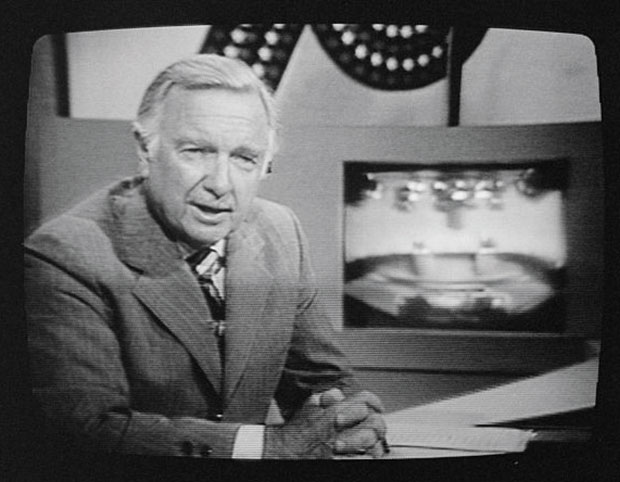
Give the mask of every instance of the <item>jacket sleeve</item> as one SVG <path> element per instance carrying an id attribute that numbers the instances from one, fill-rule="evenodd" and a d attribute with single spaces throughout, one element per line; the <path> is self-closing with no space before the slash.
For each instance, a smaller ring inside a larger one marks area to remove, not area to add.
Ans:
<path id="1" fill-rule="evenodd" d="M 123 354 L 115 332 L 111 309 L 87 282 L 75 273 L 32 250 L 27 249 L 25 259 L 25 293 L 31 380 L 34 395 L 48 430 L 56 436 L 86 450 L 130 453 L 134 454 L 227 457 L 231 456 L 238 424 L 218 423 L 191 417 L 168 418 L 160 414 L 140 412 L 132 409 L 129 386 L 123 363 Z"/>
<path id="2" fill-rule="evenodd" d="M 347 396 L 361 389 L 346 358 L 337 343 L 335 330 L 322 305 L 310 260 L 307 240 L 298 220 L 294 214 L 290 212 L 293 222 L 297 239 L 299 275 L 298 296 L 294 330 L 286 363 L 276 396 L 278 404 L 285 419 L 289 417 L 303 402 L 309 395 L 336 387 L 340 388 Z"/>

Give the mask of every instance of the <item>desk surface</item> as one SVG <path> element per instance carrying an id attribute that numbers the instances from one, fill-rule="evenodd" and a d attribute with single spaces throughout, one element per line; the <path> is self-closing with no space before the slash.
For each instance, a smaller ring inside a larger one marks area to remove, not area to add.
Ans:
<path id="1" fill-rule="evenodd" d="M 598 358 L 593 358 L 587 361 L 537 376 L 528 378 L 489 389 L 395 412 L 385 415 L 388 426 L 420 424 L 427 426 L 456 427 L 483 425 L 501 425 L 516 421 L 592 408 L 595 404 L 596 386 L 598 375 Z M 474 456 L 494 454 L 498 452 L 478 452 L 410 447 L 395 447 L 389 458 L 416 458 Z M 561 441 L 582 443 L 587 441 L 590 432 L 585 428 L 566 431 L 558 430 L 542 430 L 532 441 Z"/>
<path id="2" fill-rule="evenodd" d="M 497 424 L 594 407 L 598 374 L 598 358 L 592 358 L 587 361 L 549 372 L 538 376 L 530 377 L 493 388 L 402 410 L 388 414 L 387 418 L 392 422 L 398 421 L 464 425 Z"/>

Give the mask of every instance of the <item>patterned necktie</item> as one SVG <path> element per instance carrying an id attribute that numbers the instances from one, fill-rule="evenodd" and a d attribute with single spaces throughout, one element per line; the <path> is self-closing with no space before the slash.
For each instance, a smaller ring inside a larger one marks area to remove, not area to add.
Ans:
<path id="1" fill-rule="evenodd" d="M 191 256 L 187 260 L 195 274 L 208 304 L 213 320 L 212 325 L 217 341 L 222 372 L 221 387 L 223 390 L 224 382 L 225 348 L 225 300 L 213 279 L 225 265 L 225 258 L 221 257 L 218 252 L 210 248 L 208 250 L 199 252 Z"/>
<path id="2" fill-rule="evenodd" d="M 213 279 L 225 265 L 224 260 L 215 250 L 210 249 L 205 252 L 201 252 L 188 258 L 188 262 L 197 276 L 197 279 L 209 306 L 212 316 L 215 321 L 214 326 L 214 332 L 222 344 L 225 330 L 225 300 Z"/>

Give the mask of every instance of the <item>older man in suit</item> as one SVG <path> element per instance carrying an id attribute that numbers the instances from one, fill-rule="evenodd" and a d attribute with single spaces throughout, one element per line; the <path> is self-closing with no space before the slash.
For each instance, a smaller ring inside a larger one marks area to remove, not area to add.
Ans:
<path id="1" fill-rule="evenodd" d="M 332 329 L 319 304 L 304 236 L 295 215 L 283 206 L 256 197 L 259 183 L 270 171 L 275 142 L 275 117 L 272 96 L 244 63 L 212 55 L 198 55 L 173 64 L 161 73 L 146 91 L 134 127 L 140 170 L 139 175 L 110 186 L 37 230 L 26 242 L 26 305 L 33 389 L 47 434 L 79 447 L 127 453 L 247 458 L 276 457 L 322 458 L 342 454 L 383 455 L 385 431 L 380 400 L 370 392 L 360 391 L 338 348 L 334 345 Z M 283 423 L 265 426 L 274 405 L 280 409 Z"/>

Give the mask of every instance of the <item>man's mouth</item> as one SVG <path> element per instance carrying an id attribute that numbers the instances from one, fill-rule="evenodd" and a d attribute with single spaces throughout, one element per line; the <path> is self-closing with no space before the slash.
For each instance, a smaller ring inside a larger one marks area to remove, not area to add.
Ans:
<path id="1" fill-rule="evenodd" d="M 199 204 L 195 204 L 194 202 L 193 206 L 197 208 L 202 212 L 206 214 L 213 214 L 213 215 L 221 213 L 230 212 L 232 211 L 232 209 L 228 207 L 222 206 L 214 206 Z"/>
<path id="2" fill-rule="evenodd" d="M 200 220 L 207 223 L 218 223 L 224 220 L 226 216 L 232 212 L 232 208 L 225 206 L 215 206 L 203 204 L 192 203 L 191 206 L 194 207 Z"/>

